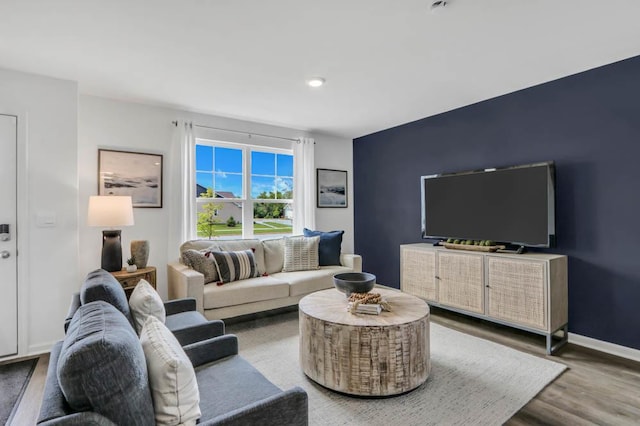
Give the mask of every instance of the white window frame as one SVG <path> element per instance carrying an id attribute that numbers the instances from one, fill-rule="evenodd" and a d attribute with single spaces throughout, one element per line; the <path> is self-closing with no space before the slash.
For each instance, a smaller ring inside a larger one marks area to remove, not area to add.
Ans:
<path id="1" fill-rule="evenodd" d="M 253 235 L 253 219 L 254 203 L 285 203 L 294 204 L 294 199 L 252 199 L 251 194 L 251 152 L 260 152 L 291 155 L 295 165 L 295 158 L 293 149 L 289 149 L 265 146 L 236 143 L 198 137 L 195 140 L 195 146 L 200 145 L 205 145 L 224 148 L 237 149 L 242 151 L 242 197 L 230 199 L 220 198 L 214 198 L 216 203 L 238 203 L 242 205 L 242 238 L 253 238 L 264 239 L 273 238 L 273 234 L 257 235 Z M 194 211 L 198 211 L 198 204 L 212 202 L 210 198 L 199 197 L 197 193 L 194 202 Z M 191 172 L 195 178 L 197 171 L 194 160 L 194 168 Z M 197 236 L 197 220 L 194 219 L 195 233 Z M 294 175 L 293 180 L 294 188 L 296 183 Z"/>

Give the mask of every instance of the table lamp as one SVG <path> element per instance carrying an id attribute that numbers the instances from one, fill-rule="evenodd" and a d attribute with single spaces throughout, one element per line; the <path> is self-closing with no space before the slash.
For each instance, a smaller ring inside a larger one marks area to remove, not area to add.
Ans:
<path id="1" fill-rule="evenodd" d="M 131 196 L 90 196 L 88 210 L 88 226 L 107 227 L 111 228 L 103 231 L 103 239 L 101 263 L 101 268 L 109 272 L 121 271 L 122 265 L 121 230 L 112 229 L 117 226 L 130 226 L 134 224 L 132 201 Z"/>

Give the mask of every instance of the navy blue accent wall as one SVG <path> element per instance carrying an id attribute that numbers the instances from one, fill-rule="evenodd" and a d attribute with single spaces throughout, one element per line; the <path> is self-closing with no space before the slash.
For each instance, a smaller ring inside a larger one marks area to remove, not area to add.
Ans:
<path id="1" fill-rule="evenodd" d="M 556 247 L 546 251 L 567 255 L 569 259 L 569 327 L 572 332 L 640 350 L 640 56 L 359 138 L 353 141 L 354 163 L 355 252 L 363 255 L 363 269 L 377 275 L 379 283 L 399 288 L 399 245 L 421 241 L 420 175 L 523 164 L 551 160 L 556 162 Z"/>

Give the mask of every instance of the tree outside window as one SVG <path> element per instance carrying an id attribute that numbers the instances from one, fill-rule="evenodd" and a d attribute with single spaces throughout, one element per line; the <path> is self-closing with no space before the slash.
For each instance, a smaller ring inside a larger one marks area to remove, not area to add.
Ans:
<path id="1" fill-rule="evenodd" d="M 293 156 L 291 150 L 275 149 L 213 142 L 199 139 L 195 151 L 196 168 L 195 175 L 196 179 L 197 233 L 199 238 L 232 238 L 243 237 L 288 235 L 292 234 L 293 204 Z M 248 197 L 243 196 L 246 187 Z"/>

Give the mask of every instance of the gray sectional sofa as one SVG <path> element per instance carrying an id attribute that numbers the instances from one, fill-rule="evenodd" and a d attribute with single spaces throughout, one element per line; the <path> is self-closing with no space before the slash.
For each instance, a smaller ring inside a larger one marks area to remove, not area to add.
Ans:
<path id="1" fill-rule="evenodd" d="M 284 238 L 266 240 L 250 239 L 226 240 L 194 240 L 183 243 L 180 248 L 180 259 L 168 264 L 167 270 L 169 299 L 195 298 L 197 309 L 209 319 L 223 319 L 295 305 L 307 294 L 332 287 L 334 274 L 345 272 L 362 272 L 362 258 L 355 254 L 339 254 L 340 265 L 320 266 L 319 269 L 283 272 L 284 256 Z M 204 251 L 208 249 L 228 251 L 249 249 L 253 250 L 261 276 L 242 280 L 220 286 L 215 283 L 205 283 L 205 276 L 182 262 L 182 254 L 187 250 L 195 250 Z"/>
<path id="2" fill-rule="evenodd" d="M 154 408 L 144 352 L 126 305 L 126 297 L 119 283 L 114 284 L 101 272 L 89 279 L 89 285 L 83 285 L 80 295 L 82 303 L 74 307 L 65 338 L 54 346 L 51 353 L 38 425 L 155 425 Z M 200 425 L 246 425 L 257 424 L 269 426 L 283 425 L 300 426 L 308 424 L 308 396 L 299 386 L 283 391 L 273 384 L 238 354 L 238 342 L 234 335 L 222 335 L 185 345 L 183 349 L 194 367 L 200 399 Z M 87 288 L 93 288 L 92 296 L 87 296 Z"/>

